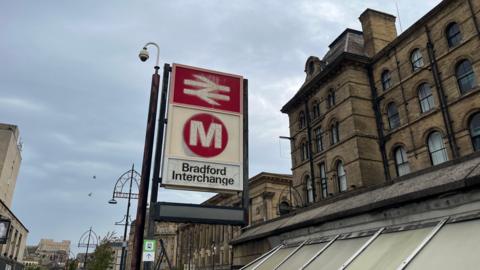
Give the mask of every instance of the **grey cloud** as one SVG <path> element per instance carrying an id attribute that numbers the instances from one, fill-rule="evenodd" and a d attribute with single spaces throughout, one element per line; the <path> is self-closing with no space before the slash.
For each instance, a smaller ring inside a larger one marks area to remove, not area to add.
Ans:
<path id="1" fill-rule="evenodd" d="M 290 173 L 290 160 L 285 158 L 286 146 L 282 141 L 282 154 L 278 135 L 288 135 L 288 119 L 278 111 L 298 89 L 304 80 L 303 64 L 309 55 L 324 55 L 331 41 L 347 27 L 361 28 L 357 17 L 367 6 L 395 14 L 395 1 L 210 1 L 147 1 L 143 2 L 111 1 L 17 1 L 4 4 L 0 10 L 2 62 L 9 64 L 0 65 L 0 121 L 19 125 L 24 144 L 23 161 L 14 199 L 14 210 L 31 231 L 27 242 L 34 244 L 41 238 L 70 239 L 75 243 L 83 232 L 92 224 L 100 235 L 110 230 L 119 230 L 112 223 L 122 219 L 127 204 L 124 200 L 114 207 L 107 205 L 116 179 L 134 163 L 139 172 L 142 156 L 152 62 L 140 63 L 137 58 L 138 51 L 146 41 L 155 41 L 161 45 L 161 63 L 176 62 L 241 74 L 249 79 L 250 103 L 250 176 L 262 171 Z M 436 4 L 439 0 L 415 1 L 398 1 L 404 29 Z M 160 196 L 166 200 L 197 203 L 212 195 L 207 193 L 188 193 L 162 189 Z"/>

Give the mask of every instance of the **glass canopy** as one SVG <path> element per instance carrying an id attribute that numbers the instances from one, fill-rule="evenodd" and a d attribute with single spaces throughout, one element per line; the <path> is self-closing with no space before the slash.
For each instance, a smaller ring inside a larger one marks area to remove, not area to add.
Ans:
<path id="1" fill-rule="evenodd" d="M 359 237 L 337 236 L 330 241 L 317 243 L 309 242 L 280 248 L 241 269 L 252 270 L 361 270 L 367 269 L 372 270 L 444 270 L 451 269 L 474 270 L 480 269 L 480 219 L 469 220 L 452 223 L 446 223 L 446 218 L 430 225 L 414 226 L 406 226 L 402 228 L 389 229 L 381 228 L 374 235 Z"/>

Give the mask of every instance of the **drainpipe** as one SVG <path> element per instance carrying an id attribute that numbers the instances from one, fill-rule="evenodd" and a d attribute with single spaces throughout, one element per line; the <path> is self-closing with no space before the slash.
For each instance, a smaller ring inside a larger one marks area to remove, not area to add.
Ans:
<path id="1" fill-rule="evenodd" d="M 447 134 L 448 141 L 454 158 L 459 158 L 458 148 L 454 134 L 451 119 L 445 94 L 443 85 L 441 79 L 441 75 L 439 71 L 438 65 L 435 54 L 434 45 L 432 41 L 429 27 L 425 26 L 428 41 L 427 43 L 427 47 L 431 68 L 440 102 L 443 119 Z"/>
<path id="2" fill-rule="evenodd" d="M 379 140 L 379 145 L 382 158 L 383 167 L 384 171 L 384 175 L 387 182 L 391 182 L 391 177 L 388 168 L 388 161 L 385 148 L 386 140 L 383 131 L 383 123 L 379 105 L 380 98 L 378 96 L 374 81 L 372 66 L 368 65 L 367 68 L 367 73 L 369 81 L 371 91 L 372 99 L 372 106 L 375 116 L 375 118 Z"/>
<path id="3" fill-rule="evenodd" d="M 312 146 L 312 135 L 310 121 L 311 123 L 310 116 L 308 105 L 308 100 L 307 98 L 304 104 L 305 108 L 306 119 L 307 129 L 307 139 L 309 155 L 310 175 L 311 182 L 312 186 L 313 198 L 313 202 L 316 202 L 316 187 L 314 169 L 313 155 Z M 307 202 L 308 200 L 308 189 L 307 191 Z"/>

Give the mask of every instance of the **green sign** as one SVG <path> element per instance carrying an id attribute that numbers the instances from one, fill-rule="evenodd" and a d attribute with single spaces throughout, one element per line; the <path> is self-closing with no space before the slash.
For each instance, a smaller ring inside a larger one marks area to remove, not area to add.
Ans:
<path id="1" fill-rule="evenodd" d="M 146 252 L 155 252 L 156 250 L 156 240 L 144 240 L 143 251 Z"/>

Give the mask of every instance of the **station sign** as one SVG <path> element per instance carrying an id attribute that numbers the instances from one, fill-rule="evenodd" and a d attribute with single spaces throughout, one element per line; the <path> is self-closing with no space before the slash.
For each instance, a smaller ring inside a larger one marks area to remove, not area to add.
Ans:
<path id="1" fill-rule="evenodd" d="M 162 186 L 169 188 L 204 191 L 223 192 L 243 191 L 243 77 L 235 75 L 177 64 L 173 64 L 168 109 L 168 120 L 165 144 L 165 148 L 162 181 Z"/>
<path id="2" fill-rule="evenodd" d="M 145 262 L 152 262 L 155 260 L 156 244 L 156 240 L 152 240 L 144 239 L 142 256 L 142 260 Z"/>

